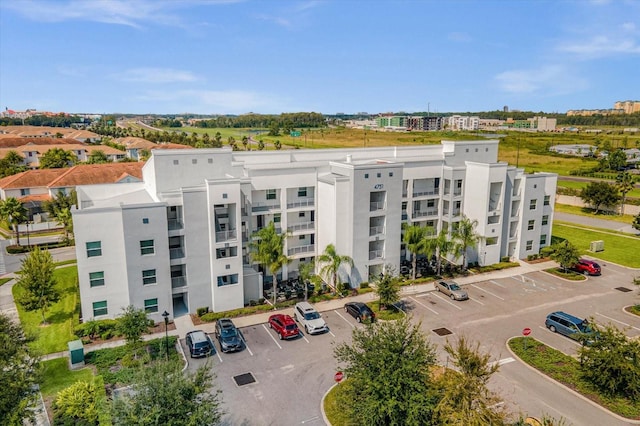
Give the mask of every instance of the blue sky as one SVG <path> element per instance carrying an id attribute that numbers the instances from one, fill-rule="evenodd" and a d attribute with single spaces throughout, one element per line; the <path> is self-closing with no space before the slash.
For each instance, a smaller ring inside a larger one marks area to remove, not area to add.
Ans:
<path id="1" fill-rule="evenodd" d="M 615 100 L 640 99 L 640 0 L 413 0 L 320 0 L 316 1 L 262 0 L 1 0 L 0 5 L 0 108 L 77 112 L 176 113 L 228 114 L 314 111 L 329 114 L 340 112 L 432 111 L 455 112 L 495 110 L 507 105 L 513 109 L 564 113 L 568 109 L 612 108 Z"/>

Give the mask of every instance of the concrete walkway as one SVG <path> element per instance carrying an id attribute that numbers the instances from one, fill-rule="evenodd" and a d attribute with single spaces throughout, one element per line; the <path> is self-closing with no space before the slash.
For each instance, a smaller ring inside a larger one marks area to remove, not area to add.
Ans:
<path id="1" fill-rule="evenodd" d="M 560 212 L 554 212 L 554 219 L 565 222 L 570 222 L 576 225 L 582 225 L 617 231 L 635 235 L 640 235 L 640 231 L 633 228 L 631 224 L 610 220 L 587 216 L 577 215 Z"/>

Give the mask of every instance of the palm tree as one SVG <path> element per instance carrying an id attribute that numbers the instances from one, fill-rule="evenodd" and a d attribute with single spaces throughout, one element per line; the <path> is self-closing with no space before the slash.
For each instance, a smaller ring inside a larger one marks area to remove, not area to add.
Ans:
<path id="1" fill-rule="evenodd" d="M 635 181 L 632 175 L 628 172 L 624 172 L 617 175 L 616 179 L 616 183 L 615 185 L 621 194 L 621 214 L 624 215 L 624 209 L 626 197 L 626 194 L 633 189 L 635 185 Z"/>
<path id="2" fill-rule="evenodd" d="M 242 138 L 242 143 L 246 152 L 247 149 L 248 143 L 248 138 L 245 134 Z"/>
<path id="3" fill-rule="evenodd" d="M 453 235 L 454 245 L 453 251 L 458 255 L 462 255 L 463 260 L 462 264 L 464 270 L 467 266 L 467 250 L 470 248 L 476 248 L 482 237 L 474 230 L 478 225 L 478 221 L 470 219 L 464 215 L 459 223 L 457 228 Z"/>
<path id="4" fill-rule="evenodd" d="M 273 220 L 267 226 L 254 233 L 255 239 L 250 242 L 250 255 L 252 260 L 261 264 L 272 273 L 273 279 L 273 303 L 274 309 L 276 309 L 277 287 L 277 273 L 282 267 L 291 261 L 284 253 L 284 243 L 287 237 L 286 233 L 278 235 Z"/>
<path id="5" fill-rule="evenodd" d="M 338 273 L 342 265 L 346 264 L 353 268 L 354 263 L 352 258 L 348 256 L 338 254 L 334 245 L 333 244 L 329 244 L 321 255 L 317 259 L 318 263 L 323 265 L 320 270 L 320 274 L 324 276 L 327 279 L 331 279 L 330 285 L 333 287 L 334 291 L 337 290 L 338 278 Z"/>
<path id="6" fill-rule="evenodd" d="M 308 298 L 308 283 L 313 274 L 315 267 L 315 262 L 313 258 L 311 260 L 303 263 L 300 263 L 298 267 L 299 277 L 302 281 L 304 285 L 305 291 L 305 302 Z"/>
<path id="7" fill-rule="evenodd" d="M 412 255 L 412 278 L 414 281 L 416 277 L 417 261 L 417 254 L 425 253 L 427 245 L 426 235 L 427 237 L 427 229 L 428 228 L 413 224 L 413 225 L 404 224 L 404 232 L 403 241 Z"/>
<path id="8" fill-rule="evenodd" d="M 19 224 L 27 220 L 27 211 L 20 201 L 19 201 L 14 197 L 10 197 L 3 201 L 0 199 L 0 218 L 6 221 L 14 227 L 16 234 L 16 239 L 17 245 L 20 245 L 19 234 Z"/>
<path id="9" fill-rule="evenodd" d="M 453 247 L 452 241 L 450 240 L 447 229 L 443 228 L 437 236 L 437 237 L 428 239 L 426 244 L 426 248 L 427 252 L 431 253 L 435 252 L 437 261 L 437 275 L 441 275 L 441 258 L 449 254 Z"/>

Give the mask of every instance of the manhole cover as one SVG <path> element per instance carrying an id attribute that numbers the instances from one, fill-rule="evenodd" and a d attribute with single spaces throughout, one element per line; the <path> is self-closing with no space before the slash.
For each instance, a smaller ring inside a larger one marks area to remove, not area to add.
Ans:
<path id="1" fill-rule="evenodd" d="M 440 336 L 444 336 L 447 335 L 452 334 L 452 332 L 446 328 L 440 328 L 432 330 L 435 333 Z"/>
<path id="2" fill-rule="evenodd" d="M 238 375 L 233 377 L 234 381 L 236 382 L 237 386 L 242 386 L 256 382 L 256 381 L 252 373 L 243 373 L 245 374 Z"/>
<path id="3" fill-rule="evenodd" d="M 631 292 L 632 290 L 628 288 L 624 287 L 618 287 L 614 289 L 622 292 Z"/>

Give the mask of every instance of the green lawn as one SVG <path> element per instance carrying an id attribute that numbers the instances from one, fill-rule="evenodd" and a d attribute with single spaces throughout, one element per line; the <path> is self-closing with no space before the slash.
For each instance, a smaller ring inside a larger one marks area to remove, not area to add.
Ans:
<path id="1" fill-rule="evenodd" d="M 12 280 L 14 278 L 0 278 L 0 286 L 1 286 L 6 283 Z"/>
<path id="2" fill-rule="evenodd" d="M 45 326 L 41 326 L 42 317 L 40 311 L 25 312 L 19 303 L 17 305 L 19 317 L 26 334 L 36 339 L 28 345 L 34 352 L 41 355 L 67 350 L 68 341 L 76 339 L 72 330 L 79 320 L 79 291 L 77 281 L 77 267 L 67 267 L 54 270 L 54 275 L 57 281 L 57 286 L 61 294 L 61 299 L 46 312 L 46 318 L 49 324 Z M 23 290 L 20 286 L 14 285 L 12 290 L 15 299 L 19 296 Z"/>
<path id="3" fill-rule="evenodd" d="M 379 310 L 379 301 L 374 301 L 366 304 L 374 311 L 377 320 L 389 321 L 390 320 L 397 320 L 403 318 L 405 315 L 401 310 L 393 307 L 382 310 Z"/>
<path id="4" fill-rule="evenodd" d="M 324 405 L 325 413 L 331 425 L 336 426 L 348 426 L 357 424 L 340 406 L 339 402 L 345 399 L 345 395 L 344 392 L 350 392 L 349 387 L 348 378 L 339 384 L 331 389 L 326 396 L 323 403 Z"/>
<path id="5" fill-rule="evenodd" d="M 560 180 L 560 178 L 557 182 L 558 187 L 568 188 L 581 190 L 586 187 L 587 187 L 590 182 L 584 181 L 574 181 Z M 628 197 L 640 198 L 640 189 L 634 188 L 625 195 Z M 605 181 L 612 184 L 616 181 Z M 594 179 L 594 181 L 598 181 L 601 179 Z"/>
<path id="6" fill-rule="evenodd" d="M 553 236 L 569 240 L 573 244 L 584 254 L 588 254 L 603 260 L 609 261 L 626 266 L 636 268 L 640 268 L 640 256 L 637 255 L 640 251 L 640 237 L 631 236 L 617 232 L 582 226 L 578 227 L 570 223 L 558 221 L 554 221 L 553 228 Z M 590 242 L 600 240 L 604 241 L 604 251 L 596 253 L 589 252 Z"/>
<path id="7" fill-rule="evenodd" d="M 56 393 L 78 381 L 92 381 L 94 376 L 92 369 L 87 367 L 79 370 L 69 370 L 68 365 L 68 359 L 65 357 L 41 362 L 43 368 L 40 386 L 44 397 L 55 396 Z"/>
<path id="8" fill-rule="evenodd" d="M 161 128 L 163 131 L 180 133 L 184 131 L 189 134 L 194 133 L 199 135 L 208 134 L 212 139 L 218 131 L 221 134 L 223 145 L 227 145 L 227 140 L 229 136 L 233 136 L 238 144 L 242 147 L 241 141 L 243 136 L 248 136 L 253 135 L 255 140 L 259 139 L 255 132 L 251 133 L 249 129 L 231 128 L 211 128 L 189 127 L 184 127 L 174 128 L 167 127 Z M 260 130 L 268 133 L 268 129 L 251 129 L 254 130 Z"/>
<path id="9" fill-rule="evenodd" d="M 556 203 L 554 209 L 557 212 L 567 213 L 577 215 L 588 217 L 592 217 L 598 219 L 602 219 L 614 221 L 629 224 L 633 222 L 635 216 L 627 214 L 623 215 L 613 214 L 609 214 L 605 212 L 601 212 L 595 216 L 593 209 L 585 207 L 574 206 L 563 204 Z"/>

